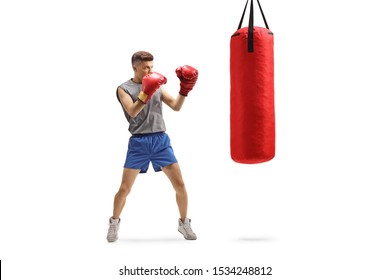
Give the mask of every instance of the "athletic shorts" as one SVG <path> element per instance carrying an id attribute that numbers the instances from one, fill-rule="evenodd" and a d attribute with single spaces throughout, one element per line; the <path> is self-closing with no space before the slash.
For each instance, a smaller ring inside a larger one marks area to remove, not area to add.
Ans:
<path id="1" fill-rule="evenodd" d="M 168 135 L 164 132 L 155 133 L 140 135 L 134 135 L 130 137 L 128 145 L 128 149 L 125 163 L 123 168 L 141 169 L 140 173 L 146 173 L 151 162 L 155 172 L 161 171 L 161 168 L 171 164 L 178 162 L 177 161 L 170 143 L 170 139 Z"/>

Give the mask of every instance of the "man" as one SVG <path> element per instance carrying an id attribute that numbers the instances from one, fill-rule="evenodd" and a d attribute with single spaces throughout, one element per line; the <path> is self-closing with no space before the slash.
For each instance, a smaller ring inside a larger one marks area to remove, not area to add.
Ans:
<path id="1" fill-rule="evenodd" d="M 120 187 L 115 196 L 113 214 L 109 221 L 110 225 L 107 236 L 108 243 L 117 241 L 120 222 L 120 215 L 136 178 L 139 173 L 146 173 L 151 161 L 155 172 L 163 171 L 171 182 L 176 193 L 176 199 L 180 214 L 178 231 L 188 240 L 196 240 L 198 236 L 191 230 L 191 221 L 187 216 L 188 197 L 178 162 L 171 147 L 169 137 L 165 132 L 165 125 L 162 114 L 162 102 L 176 111 L 180 110 L 188 94 L 192 89 L 197 81 L 198 71 L 192 67 L 187 65 L 176 68 L 176 73 L 180 81 L 180 91 L 175 99 L 161 86 L 168 81 L 163 75 L 152 71 L 153 67 L 153 55 L 144 51 L 133 53 L 132 60 L 132 65 L 135 77 L 120 85 L 117 89 L 117 97 L 122 106 L 125 116 L 129 123 L 129 130 L 132 135 L 129 140 L 128 149 Z"/>

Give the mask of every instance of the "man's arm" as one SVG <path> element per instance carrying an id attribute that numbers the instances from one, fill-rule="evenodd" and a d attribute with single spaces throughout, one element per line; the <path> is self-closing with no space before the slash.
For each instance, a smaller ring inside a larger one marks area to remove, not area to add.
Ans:
<path id="1" fill-rule="evenodd" d="M 119 99 L 126 112 L 133 118 L 137 116 L 152 97 L 153 95 L 161 85 L 166 83 L 167 81 L 166 77 L 156 72 L 145 75 L 142 79 L 142 89 L 138 96 L 138 98 L 134 103 L 132 99 L 122 88 L 118 87 L 117 90 Z"/>
<path id="2" fill-rule="evenodd" d="M 186 98 L 186 97 L 180 94 L 178 94 L 176 98 L 175 98 L 168 93 L 165 89 L 166 88 L 161 87 L 162 93 L 162 101 L 172 109 L 175 111 L 180 111 L 184 102 Z"/>
<path id="3" fill-rule="evenodd" d="M 118 87 L 117 92 L 118 92 L 118 96 L 122 105 L 127 113 L 133 118 L 135 117 L 141 112 L 145 105 L 144 103 L 137 99 L 134 103 L 132 99 L 122 88 Z"/>
<path id="4" fill-rule="evenodd" d="M 161 88 L 163 93 L 162 97 L 163 102 L 175 111 L 179 111 L 183 105 L 184 101 L 188 94 L 193 88 L 197 80 L 198 76 L 198 70 L 191 66 L 186 65 L 176 68 L 176 74 L 180 81 L 180 90 L 178 96 L 174 98 L 166 92 L 164 88 Z"/>

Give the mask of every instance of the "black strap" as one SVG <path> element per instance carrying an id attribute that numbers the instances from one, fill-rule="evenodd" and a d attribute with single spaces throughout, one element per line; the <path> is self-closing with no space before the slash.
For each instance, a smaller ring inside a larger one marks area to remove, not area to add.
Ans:
<path id="1" fill-rule="evenodd" d="M 259 7 L 262 15 L 262 17 L 264 21 L 266 28 L 269 29 L 269 27 L 267 23 L 266 19 L 261 6 L 259 0 L 257 0 L 258 4 Z"/>
<path id="2" fill-rule="evenodd" d="M 238 27 L 237 30 L 241 28 L 244 17 L 248 2 L 248 0 L 247 0 L 246 4 L 244 8 L 244 11 L 243 11 L 241 19 Z"/>
<path id="3" fill-rule="evenodd" d="M 254 45 L 253 38 L 254 23 L 253 6 L 253 0 L 251 0 L 250 11 L 249 21 L 248 28 L 248 52 L 253 52 Z M 257 2 L 259 6 L 266 28 L 269 29 L 268 23 L 267 22 L 263 11 L 260 4 L 259 0 L 257 0 Z M 237 30 L 241 28 L 244 17 L 246 11 L 247 5 L 249 0 L 247 0 L 246 4 L 245 5 L 243 13 L 239 24 Z"/>
<path id="4" fill-rule="evenodd" d="M 253 24 L 254 26 L 253 9 L 253 0 L 251 0 L 250 13 L 249 19 L 248 32 L 248 52 L 253 52 L 254 50 L 254 37 L 253 33 L 254 29 Z"/>

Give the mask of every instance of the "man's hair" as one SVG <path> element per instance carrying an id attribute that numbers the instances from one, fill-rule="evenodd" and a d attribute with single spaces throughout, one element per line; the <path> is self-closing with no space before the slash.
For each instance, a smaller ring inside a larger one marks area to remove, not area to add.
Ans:
<path id="1" fill-rule="evenodd" d="M 135 53 L 134 53 L 132 57 L 132 64 L 133 66 L 141 62 L 146 61 L 153 61 L 154 58 L 152 54 L 148 52 L 144 51 L 139 51 Z"/>

